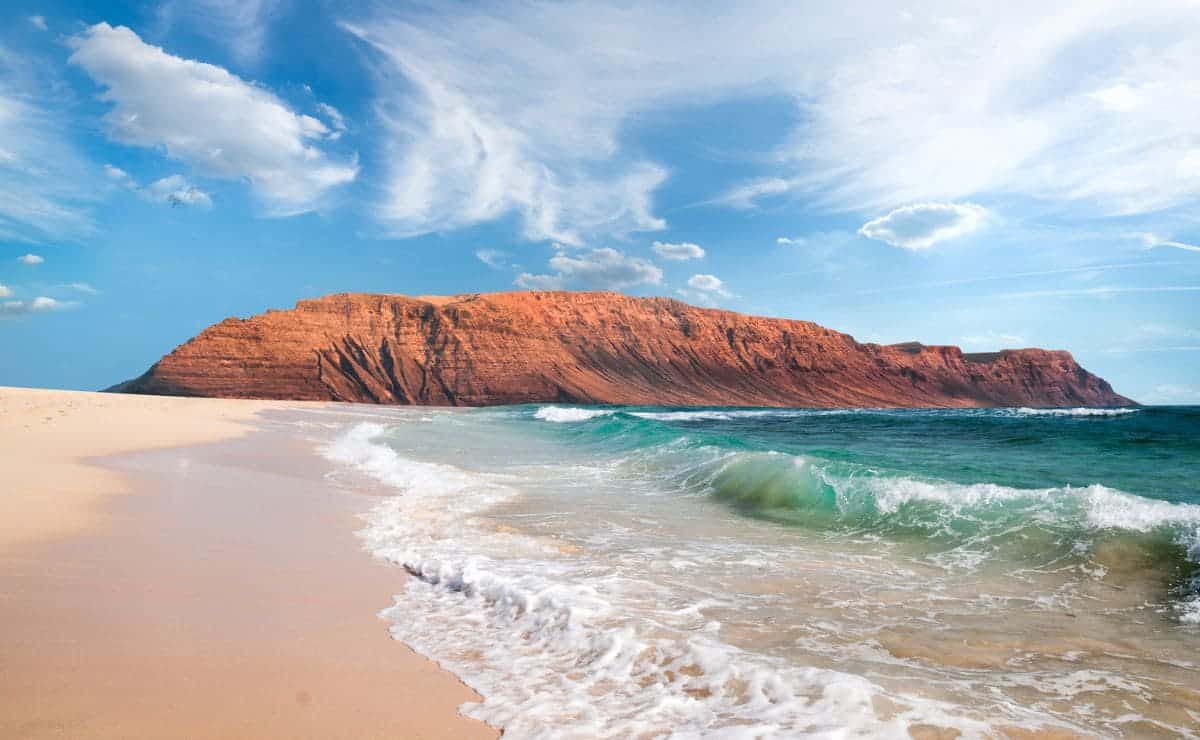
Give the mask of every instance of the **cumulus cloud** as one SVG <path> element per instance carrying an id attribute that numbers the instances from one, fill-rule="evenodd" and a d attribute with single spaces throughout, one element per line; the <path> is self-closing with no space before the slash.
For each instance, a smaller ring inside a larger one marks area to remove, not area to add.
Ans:
<path id="1" fill-rule="evenodd" d="M 17 258 L 20 263 L 27 265 L 38 265 L 44 263 L 44 258 L 39 255 L 28 253 Z"/>
<path id="2" fill-rule="evenodd" d="M 142 191 L 148 198 L 175 206 L 190 206 L 211 207 L 212 203 L 210 196 L 205 192 L 192 185 L 181 175 L 177 174 L 160 179 L 147 186 Z"/>
<path id="3" fill-rule="evenodd" d="M 687 284 L 693 289 L 714 296 L 728 298 L 733 296 L 725 287 L 723 281 L 714 275 L 708 274 L 695 274 L 688 279 Z"/>
<path id="4" fill-rule="evenodd" d="M 6 298 L 12 296 L 12 291 L 7 285 L 0 284 L 0 298 Z"/>
<path id="5" fill-rule="evenodd" d="M 681 243 L 667 243 L 655 241 L 652 246 L 653 251 L 661 258 L 673 261 L 681 261 L 704 258 L 706 253 L 704 249 L 697 244 L 685 242 Z"/>
<path id="6" fill-rule="evenodd" d="M 106 175 L 117 183 L 149 200 L 176 206 L 194 206 L 209 208 L 212 204 L 211 196 L 206 192 L 191 184 L 183 175 L 177 174 L 161 178 L 144 187 L 140 186 L 136 180 L 124 170 L 111 164 L 104 164 L 104 170 Z"/>
<path id="7" fill-rule="evenodd" d="M 44 17 L 40 15 L 33 15 L 28 18 L 31 25 L 38 30 L 43 31 L 48 30 L 48 25 Z"/>
<path id="8" fill-rule="evenodd" d="M 32 313 L 40 313 L 71 309 L 78 306 L 77 302 L 67 301 L 61 301 L 45 296 L 39 296 L 30 301 L 23 301 L 19 300 L 9 301 L 0 304 L 0 316 L 15 316 Z"/>
<path id="9" fill-rule="evenodd" d="M 926 249 L 940 242 L 962 236 L 978 229 L 988 217 L 988 209 L 969 203 L 922 203 L 897 208 L 886 215 L 867 222 L 860 228 L 858 233 L 869 238 L 883 241 L 894 246 L 915 250 Z"/>
<path id="10" fill-rule="evenodd" d="M 100 98 L 114 105 L 105 118 L 110 137 L 125 144 L 162 149 L 171 157 L 187 163 L 208 176 L 247 181 L 273 214 L 284 215 L 313 209 L 327 192 L 356 178 L 358 166 L 354 159 L 337 161 L 318 145 L 337 133 L 315 117 L 293 111 L 285 102 L 261 86 L 248 83 L 220 67 L 171 55 L 161 48 L 144 43 L 132 30 L 103 23 L 94 25 L 70 41 L 75 51 L 69 59 L 106 89 Z"/>
<path id="11" fill-rule="evenodd" d="M 648 261 L 641 258 L 630 256 L 611 248 L 600 248 L 572 254 L 560 251 L 549 260 L 549 266 L 554 272 L 550 274 L 521 273 L 514 283 L 519 287 L 533 289 L 557 289 L 574 284 L 595 288 L 617 290 L 643 284 L 661 284 L 663 276 L 662 270 Z"/>
<path id="12" fill-rule="evenodd" d="M 697 274 L 688 279 L 688 285 L 697 289 L 713 292 L 721 290 L 723 285 L 722 281 L 715 276 L 707 274 Z"/>

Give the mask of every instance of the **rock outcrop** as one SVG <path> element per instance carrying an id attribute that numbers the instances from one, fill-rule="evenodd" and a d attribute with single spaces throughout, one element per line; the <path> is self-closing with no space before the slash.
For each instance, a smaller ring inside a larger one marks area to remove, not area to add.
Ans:
<path id="1" fill-rule="evenodd" d="M 751 316 L 693 306 L 665 298 L 639 298 L 604 292 L 514 292 L 415 298 L 396 295 L 342 294 L 299 302 L 294 309 L 222 321 L 171 352 L 140 377 L 112 389 L 124 392 L 240 398 L 347 401 L 372 403 L 469 406 L 536 402 L 824 407 L 1111 406 L 1133 403 L 1114 392 L 1107 382 L 1081 368 L 1068 352 L 1026 348 L 970 355 L 953 346 L 863 344 L 846 335 L 809 322 Z"/>

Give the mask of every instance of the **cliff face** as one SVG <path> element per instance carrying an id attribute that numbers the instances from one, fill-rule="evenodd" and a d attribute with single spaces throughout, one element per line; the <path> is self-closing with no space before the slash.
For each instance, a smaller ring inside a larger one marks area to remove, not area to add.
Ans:
<path id="1" fill-rule="evenodd" d="M 808 322 L 757 317 L 694 307 L 671 299 L 630 297 L 611 293 L 517 292 L 414 299 L 396 295 L 344 294 L 299 302 L 294 309 L 222 321 L 174 350 L 142 376 L 113 389 L 125 392 L 267 399 L 322 400 L 431 405 L 480 405 L 556 402 L 632 404 L 833 407 L 1099 406 L 1130 404 L 1107 383 L 1078 366 L 1068 352 L 1027 349 L 968 355 L 951 346 L 859 344 L 851 337 Z"/>

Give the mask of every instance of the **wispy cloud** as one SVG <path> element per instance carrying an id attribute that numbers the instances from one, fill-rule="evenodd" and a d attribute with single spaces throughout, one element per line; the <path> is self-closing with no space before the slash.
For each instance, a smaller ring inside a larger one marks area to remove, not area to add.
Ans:
<path id="1" fill-rule="evenodd" d="M 40 15 L 33 15 L 28 18 L 31 25 L 38 30 L 43 31 L 48 31 L 48 25 L 44 17 Z"/>
<path id="2" fill-rule="evenodd" d="M 1161 247 L 1165 247 L 1194 252 L 1200 252 L 1200 246 L 1190 244 L 1174 240 L 1152 233 L 1135 233 L 1130 236 L 1138 239 L 1149 249 Z"/>
<path id="3" fill-rule="evenodd" d="M 860 291 L 858 295 L 870 295 L 895 292 L 905 292 L 922 289 L 952 287 L 986 282 L 1016 280 L 1022 278 L 1117 271 L 1175 265 L 1179 263 L 1171 261 L 1154 261 L 1150 262 L 1112 263 L 1046 270 L 1030 271 L 973 277 L 871 289 Z"/>
<path id="4" fill-rule="evenodd" d="M 273 215 L 284 215 L 312 210 L 330 190 L 354 180 L 359 170 L 355 159 L 335 160 L 319 146 L 336 133 L 318 119 L 295 111 L 263 86 L 251 84 L 217 66 L 178 57 L 143 42 L 132 30 L 101 23 L 87 29 L 71 41 L 75 51 L 69 59 L 107 89 L 101 97 L 115 106 L 105 117 L 110 136 L 121 143 L 165 150 L 170 157 L 187 162 L 201 172 L 214 177 L 248 181 Z"/>
<path id="5" fill-rule="evenodd" d="M 96 190 L 90 172 L 93 166 L 71 141 L 69 125 L 60 111 L 54 110 L 45 89 L 51 85 L 38 74 L 41 60 L 9 51 L 0 44 L 0 239 L 36 243 L 51 239 L 73 239 L 90 234 L 95 229 L 89 212 Z"/>
<path id="6" fill-rule="evenodd" d="M 971 5 L 937 2 L 908 10 L 870 0 L 854 0 L 814 13 L 808 4 L 768 0 L 709 7 L 704 14 L 677 3 L 596 4 L 569 0 L 557 3 L 447 4 L 375 11 L 346 26 L 382 53 L 380 90 L 410 92 L 385 106 L 397 153 L 385 215 L 412 232 L 488 220 L 516 211 L 532 234 L 558 238 L 585 226 L 632 230 L 658 227 L 650 197 L 666 172 L 623 141 L 621 128 L 639 113 L 686 102 L 693 105 L 758 95 L 793 100 L 796 125 L 757 175 L 717 196 L 715 200 L 746 209 L 765 199 L 800 195 L 810 207 L 875 214 L 907 203 L 954 202 L 1015 194 L 1107 214 L 1137 214 L 1186 205 L 1200 197 L 1200 143 L 1193 132 L 1200 98 L 1200 15 L 1188 0 L 1154 0 L 1136 5 L 1109 0 Z M 450 176 L 442 183 L 430 181 L 435 161 Z"/>
<path id="7" fill-rule="evenodd" d="M 1091 288 L 1071 289 L 1057 289 L 992 293 L 981 297 L 1025 298 L 1046 297 L 1095 296 L 1103 296 L 1123 294 L 1158 293 L 1175 293 L 1200 292 L 1200 285 L 1185 285 L 1181 286 L 1159 286 L 1137 287 L 1109 286 Z"/>
<path id="8" fill-rule="evenodd" d="M 477 259 L 489 267 L 495 269 L 502 269 L 508 266 L 508 253 L 501 250 L 493 249 L 479 249 L 474 253 Z"/>
<path id="9" fill-rule="evenodd" d="M 160 6 L 158 14 L 159 33 L 166 33 L 173 27 L 182 25 L 228 47 L 237 61 L 242 64 L 256 64 L 263 57 L 272 22 L 288 4 L 285 0 L 169 0 Z"/>

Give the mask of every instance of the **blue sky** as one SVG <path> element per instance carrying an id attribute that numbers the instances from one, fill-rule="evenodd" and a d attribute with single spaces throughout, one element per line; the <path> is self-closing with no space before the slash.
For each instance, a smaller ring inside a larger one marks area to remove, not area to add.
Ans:
<path id="1" fill-rule="evenodd" d="M 435 4 L 204 0 L 69 3 L 14 1 L 0 13 L 0 384 L 97 389 L 130 377 L 210 323 L 341 290 L 437 294 L 534 288 L 609 289 L 820 322 L 866 341 L 952 343 L 973 351 L 1026 346 L 1062 348 L 1138 401 L 1200 403 L 1200 48 L 1200 16 L 1193 2 L 998 3 L 965 11 L 956 3 L 813 3 L 793 2 L 600 4 L 595 2 Z"/>

